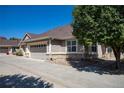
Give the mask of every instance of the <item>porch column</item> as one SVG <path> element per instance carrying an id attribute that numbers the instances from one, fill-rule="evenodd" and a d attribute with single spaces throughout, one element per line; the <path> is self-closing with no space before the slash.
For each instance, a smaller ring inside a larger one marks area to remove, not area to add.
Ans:
<path id="1" fill-rule="evenodd" d="M 49 51 L 51 54 L 51 40 L 49 40 Z"/>
<path id="2" fill-rule="evenodd" d="M 102 49 L 101 45 L 97 44 L 97 48 L 98 58 L 102 58 Z"/>
<path id="3" fill-rule="evenodd" d="M 30 48 L 29 44 L 28 46 L 27 44 L 26 47 L 25 52 L 27 57 L 31 57 Z"/>
<path id="4" fill-rule="evenodd" d="M 48 49 L 49 57 L 50 61 L 52 57 L 51 50 L 52 45 L 51 44 L 51 39 L 49 39 Z"/>
<path id="5" fill-rule="evenodd" d="M 47 47 L 47 53 L 51 53 L 51 39 L 49 39 Z"/>
<path id="6" fill-rule="evenodd" d="M 12 54 L 12 47 L 9 47 L 8 50 L 9 54 Z"/>
<path id="7" fill-rule="evenodd" d="M 45 52 L 49 53 L 49 47 L 50 43 L 49 45 L 50 40 L 48 40 L 47 47 L 47 51 Z"/>

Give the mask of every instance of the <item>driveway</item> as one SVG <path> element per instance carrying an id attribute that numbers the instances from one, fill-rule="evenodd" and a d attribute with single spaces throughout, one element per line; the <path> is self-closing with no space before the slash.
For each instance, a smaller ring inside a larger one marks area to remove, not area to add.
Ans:
<path id="1" fill-rule="evenodd" d="M 38 77 L 36 78 L 42 77 L 42 79 L 47 81 L 53 84 L 54 87 L 59 87 L 74 88 L 95 87 L 107 87 L 105 88 L 112 87 L 124 87 L 124 75 L 114 75 L 102 74 L 102 75 L 95 73 L 91 72 L 79 71 L 74 68 L 70 66 L 66 66 L 62 65 L 54 64 L 47 62 L 28 58 L 14 56 L 0 55 L 0 74 L 3 75 L 13 75 L 17 74 L 31 76 Z"/>

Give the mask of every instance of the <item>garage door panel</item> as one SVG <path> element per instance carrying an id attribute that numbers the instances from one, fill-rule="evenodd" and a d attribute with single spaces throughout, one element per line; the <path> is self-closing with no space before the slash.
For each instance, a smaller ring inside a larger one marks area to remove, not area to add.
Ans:
<path id="1" fill-rule="evenodd" d="M 32 46 L 34 47 L 30 47 L 31 55 L 32 58 L 37 59 L 46 60 L 47 59 L 47 55 L 46 54 L 47 50 L 46 46 L 41 46 L 43 47 L 39 46 Z"/>
<path id="2" fill-rule="evenodd" d="M 42 46 L 44 47 L 30 47 L 30 51 L 33 52 L 34 52 L 37 53 L 35 52 L 42 53 L 46 53 L 47 51 L 45 50 L 47 50 L 46 46 Z"/>

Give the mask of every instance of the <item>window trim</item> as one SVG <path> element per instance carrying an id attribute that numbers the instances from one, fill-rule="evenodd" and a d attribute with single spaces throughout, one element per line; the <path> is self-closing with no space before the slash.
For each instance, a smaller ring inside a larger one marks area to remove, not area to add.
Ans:
<path id="1" fill-rule="evenodd" d="M 66 40 L 65 44 L 66 46 L 66 50 L 65 48 L 66 53 L 77 53 L 78 51 L 78 41 L 74 39 L 70 39 L 72 40 Z M 72 50 L 72 46 L 76 46 L 76 51 L 71 51 L 71 52 L 68 51 L 68 47 L 67 42 L 70 41 L 71 43 L 70 47 L 71 45 L 71 50 Z M 72 41 L 76 41 L 76 45 L 72 45 Z"/>
<path id="2" fill-rule="evenodd" d="M 91 47 L 92 54 L 93 53 L 97 53 L 98 49 L 97 49 L 97 45 L 95 44 L 94 43 Z M 95 47 L 96 51 L 93 51 L 93 47 L 94 49 Z"/>

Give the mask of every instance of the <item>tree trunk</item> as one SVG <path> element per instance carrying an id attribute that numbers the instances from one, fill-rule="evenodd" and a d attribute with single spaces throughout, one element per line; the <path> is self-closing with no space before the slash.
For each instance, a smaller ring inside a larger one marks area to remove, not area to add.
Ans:
<path id="1" fill-rule="evenodd" d="M 120 52 L 120 48 L 113 48 L 114 55 L 116 59 L 116 64 L 115 68 L 118 69 L 119 69 L 120 59 L 120 54 L 121 56 Z"/>
<path id="2" fill-rule="evenodd" d="M 101 45 L 102 51 L 102 56 L 105 57 L 106 50 L 106 46 L 103 44 Z"/>
<path id="3" fill-rule="evenodd" d="M 87 46 L 85 46 L 85 51 L 84 55 L 86 60 L 89 59 L 89 47 Z"/>
<path id="4" fill-rule="evenodd" d="M 116 59 L 116 69 L 119 69 L 120 65 L 119 66 L 120 62 L 120 54 L 117 54 Z"/>

